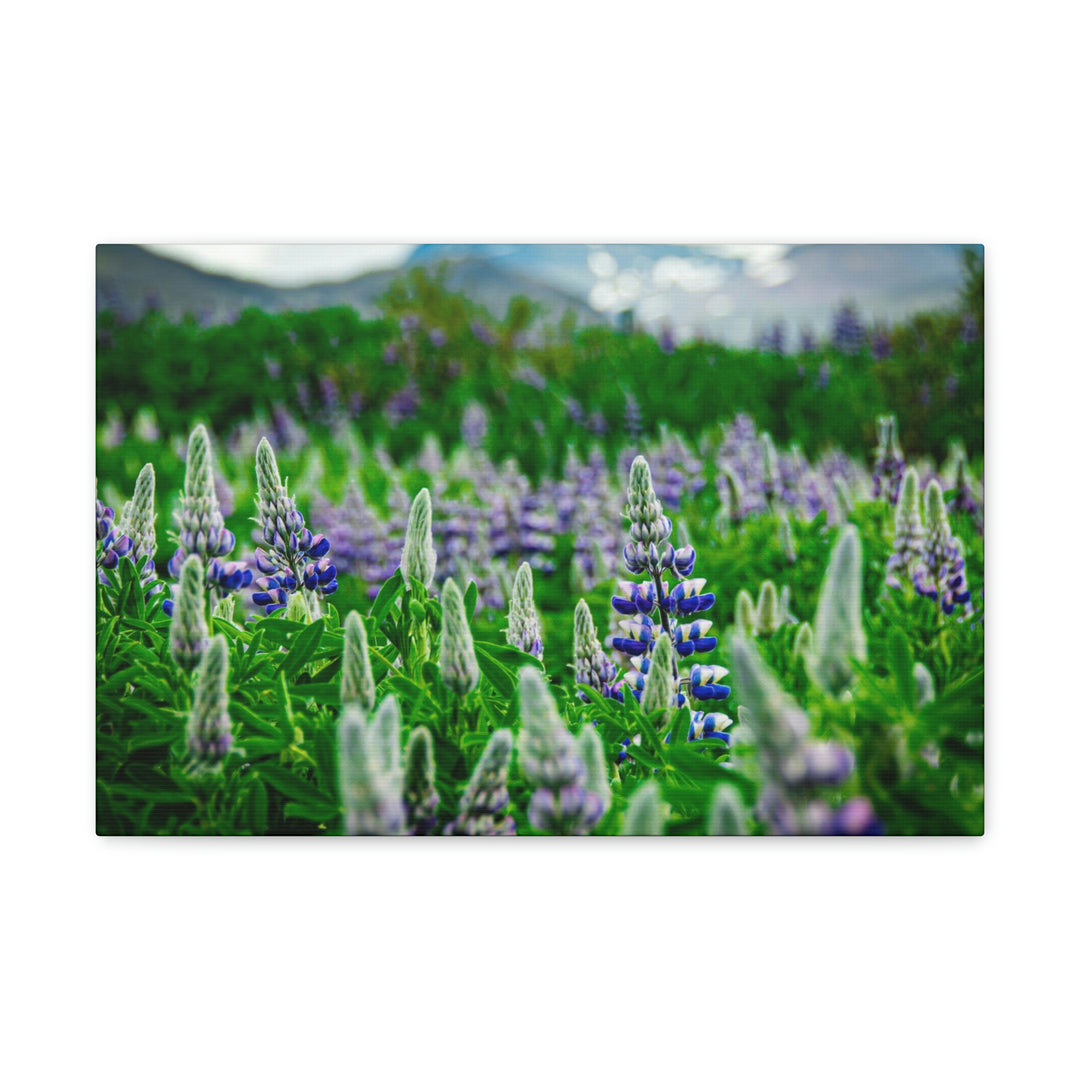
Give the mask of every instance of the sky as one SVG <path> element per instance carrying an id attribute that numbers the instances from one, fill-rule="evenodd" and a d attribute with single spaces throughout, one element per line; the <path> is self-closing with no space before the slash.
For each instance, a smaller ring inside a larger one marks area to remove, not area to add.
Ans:
<path id="1" fill-rule="evenodd" d="M 288 244 L 146 245 L 152 250 L 203 269 L 283 288 L 344 281 L 368 271 L 395 269 L 410 261 L 426 264 L 447 257 L 479 256 L 524 280 L 546 284 L 583 300 L 598 314 L 611 318 L 631 309 L 637 326 L 654 333 L 666 327 L 680 341 L 700 334 L 737 345 L 751 344 L 775 322 L 783 323 L 792 341 L 800 330 L 819 336 L 829 331 L 837 306 L 850 300 L 868 321 L 896 322 L 916 311 L 943 307 L 953 302 L 961 279 L 957 245 L 824 244 L 792 245 L 771 243 L 691 245 L 604 244 Z"/>
<path id="2" fill-rule="evenodd" d="M 222 273 L 275 286 L 300 286 L 318 283 L 345 281 L 363 272 L 399 267 L 417 245 L 410 244 L 147 244 L 150 250 L 185 262 L 205 271 Z"/>

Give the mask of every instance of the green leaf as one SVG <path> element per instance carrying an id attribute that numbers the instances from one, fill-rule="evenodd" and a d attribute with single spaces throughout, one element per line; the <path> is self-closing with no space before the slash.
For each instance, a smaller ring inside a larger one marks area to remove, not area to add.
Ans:
<path id="1" fill-rule="evenodd" d="M 899 628 L 894 626 L 888 632 L 886 643 L 889 666 L 897 685 L 900 698 L 906 709 L 914 709 L 917 691 L 913 670 L 914 663 L 910 647 L 906 636 Z"/>
<path id="2" fill-rule="evenodd" d="M 286 656 L 279 667 L 279 671 L 287 677 L 291 679 L 296 677 L 304 665 L 309 662 L 314 655 L 325 628 L 324 620 L 320 619 L 305 628 L 293 641 Z"/>
<path id="3" fill-rule="evenodd" d="M 268 828 L 268 795 L 266 787 L 262 780 L 257 777 L 252 781 L 250 794 L 251 816 L 253 831 L 259 835 L 264 835 Z"/>
<path id="4" fill-rule="evenodd" d="M 470 580 L 463 597 L 464 609 L 470 622 L 472 621 L 475 616 L 478 599 L 478 590 L 475 581 Z"/>
<path id="5" fill-rule="evenodd" d="M 476 642 L 474 648 L 478 664 L 484 675 L 499 694 L 505 697 L 511 697 L 515 690 L 516 682 L 513 672 L 493 656 L 487 649 L 483 647 L 484 643 Z"/>
<path id="6" fill-rule="evenodd" d="M 320 813 L 324 816 L 336 813 L 338 808 L 335 802 L 325 794 L 290 770 L 284 767 L 267 763 L 259 763 L 255 767 L 259 776 L 286 798 L 308 807 L 318 807 Z"/>
<path id="7" fill-rule="evenodd" d="M 399 568 L 382 586 L 372 606 L 371 614 L 376 630 L 381 626 L 394 601 L 403 589 L 404 583 Z"/>

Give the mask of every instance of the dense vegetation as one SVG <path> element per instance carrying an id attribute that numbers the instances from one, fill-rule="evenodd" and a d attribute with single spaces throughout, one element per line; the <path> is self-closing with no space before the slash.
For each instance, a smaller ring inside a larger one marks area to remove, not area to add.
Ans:
<path id="1" fill-rule="evenodd" d="M 982 378 L 981 292 L 974 288 L 961 311 L 919 317 L 889 333 L 889 354 L 868 335 L 793 356 L 562 327 L 540 340 L 524 301 L 501 324 L 419 274 L 389 292 L 384 320 L 365 322 L 344 310 L 273 316 L 249 310 L 231 327 L 99 317 L 97 696 L 98 830 L 107 833 L 977 833 L 982 831 L 983 542 L 980 473 Z"/>

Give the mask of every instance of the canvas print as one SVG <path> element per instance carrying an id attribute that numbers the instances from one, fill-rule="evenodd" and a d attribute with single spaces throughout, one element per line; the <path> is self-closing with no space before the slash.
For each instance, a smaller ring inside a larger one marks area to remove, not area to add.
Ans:
<path id="1" fill-rule="evenodd" d="M 983 251 L 979 245 L 511 244 L 490 245 L 101 245 L 97 250 L 96 375 L 96 823 L 100 835 L 884 837 L 983 833 L 984 630 Z"/>

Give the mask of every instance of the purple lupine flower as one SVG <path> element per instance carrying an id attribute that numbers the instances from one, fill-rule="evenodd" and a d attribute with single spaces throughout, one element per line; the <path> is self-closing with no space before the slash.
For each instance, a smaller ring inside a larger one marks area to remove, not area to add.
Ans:
<path id="1" fill-rule="evenodd" d="M 546 387 L 546 380 L 543 375 L 532 366 L 528 364 L 522 364 L 517 367 L 513 373 L 513 378 L 534 388 L 543 391 Z"/>
<path id="2" fill-rule="evenodd" d="M 820 365 L 816 385 L 818 389 L 824 389 L 828 387 L 830 380 L 830 376 L 831 368 L 829 362 L 825 361 Z"/>
<path id="3" fill-rule="evenodd" d="M 96 563 L 99 581 L 108 586 L 109 580 L 104 571 L 115 569 L 119 564 L 119 558 L 131 556 L 134 545 L 131 538 L 120 533 L 114 526 L 115 513 L 113 509 L 96 500 L 96 534 L 97 546 Z"/>
<path id="4" fill-rule="evenodd" d="M 851 355 L 857 353 L 862 347 L 865 341 L 866 332 L 860 321 L 853 305 L 846 303 L 839 308 L 834 317 L 832 341 L 834 347 L 839 351 Z"/>
<path id="5" fill-rule="evenodd" d="M 434 348 L 439 349 L 443 347 L 447 344 L 448 338 L 445 332 L 439 328 L 434 328 L 429 331 L 428 337 L 431 344 Z"/>
<path id="6" fill-rule="evenodd" d="M 488 427 L 488 415 L 486 410 L 476 402 L 469 402 L 465 408 L 461 424 L 461 433 L 463 441 L 473 450 L 479 449 L 487 435 Z"/>
<path id="7" fill-rule="evenodd" d="M 905 469 L 905 461 L 898 443 L 895 415 L 877 417 L 878 437 L 873 476 L 873 499 L 885 499 L 890 504 L 895 505 L 899 495 L 901 483 Z"/>
<path id="8" fill-rule="evenodd" d="M 868 800 L 862 797 L 851 798 L 834 810 L 822 796 L 822 789 L 834 788 L 847 780 L 855 770 L 855 759 L 850 749 L 839 743 L 816 740 L 809 737 L 809 719 L 794 699 L 784 691 L 750 640 L 737 636 L 732 644 L 735 672 L 741 696 L 746 705 L 739 710 L 740 719 L 756 746 L 763 780 L 755 812 L 758 819 L 771 833 L 781 835 L 877 835 L 884 831 Z"/>
<path id="9" fill-rule="evenodd" d="M 235 535 L 226 527 L 215 487 L 212 451 L 208 433 L 201 423 L 192 431 L 187 447 L 184 489 L 176 517 L 178 547 L 168 564 L 169 574 L 179 580 L 182 567 L 190 554 L 198 555 L 202 563 L 203 572 L 202 579 L 206 588 L 216 590 L 219 598 L 250 585 L 253 577 L 251 570 L 242 563 L 223 561 L 235 548 Z M 167 598 L 162 607 L 170 616 L 174 609 L 173 600 Z"/>
<path id="10" fill-rule="evenodd" d="M 805 329 L 800 330 L 800 352 L 805 353 L 810 353 L 816 351 L 817 345 L 816 339 L 812 331 Z"/>
<path id="11" fill-rule="evenodd" d="M 304 587 L 314 603 L 314 596 L 330 596 L 338 587 L 336 567 L 328 560 L 330 542 L 324 535 L 311 533 L 281 480 L 273 450 L 265 438 L 258 445 L 256 456 L 256 473 L 258 488 L 256 502 L 262 526 L 262 538 L 266 547 L 256 551 L 256 564 L 264 576 L 255 581 L 258 589 L 251 598 L 269 614 L 287 606 L 289 595 Z"/>
<path id="12" fill-rule="evenodd" d="M 510 763 L 513 747 L 513 736 L 509 729 L 501 728 L 492 734 L 459 802 L 459 815 L 444 828 L 444 835 L 483 836 L 497 836 L 516 835 L 516 826 L 514 819 L 508 815 L 510 800 L 507 784 Z"/>
<path id="13" fill-rule="evenodd" d="M 665 325 L 662 329 L 657 339 L 658 344 L 661 352 L 666 355 L 672 355 L 676 348 L 676 342 L 673 331 L 670 327 Z"/>
<path id="14" fill-rule="evenodd" d="M 495 343 L 495 337 L 491 330 L 483 323 L 477 320 L 470 322 L 470 329 L 475 338 L 483 344 L 492 347 Z"/>
<path id="15" fill-rule="evenodd" d="M 920 386 L 919 395 L 920 404 L 928 408 L 932 402 L 932 391 L 929 382 L 923 381 Z"/>
<path id="16" fill-rule="evenodd" d="M 944 383 L 944 388 L 946 399 L 951 400 L 955 397 L 959 384 L 959 379 L 955 373 L 950 372 L 946 377 Z"/>
<path id="17" fill-rule="evenodd" d="M 758 335 L 757 348 L 762 351 L 778 354 L 783 354 L 785 350 L 786 332 L 783 324 L 775 321 L 768 329 L 763 331 Z"/>
<path id="18" fill-rule="evenodd" d="M 979 335 L 978 322 L 974 315 L 970 314 L 966 314 L 963 319 L 961 334 L 961 341 L 965 344 L 972 344 L 978 340 Z"/>
<path id="19" fill-rule="evenodd" d="M 622 701 L 622 691 L 615 688 L 619 670 L 603 651 L 597 636 L 594 621 L 585 599 L 580 599 L 575 610 L 574 627 L 574 648 L 576 683 L 591 687 L 605 697 L 612 697 Z M 588 700 L 582 693 L 581 700 Z"/>
<path id="20" fill-rule="evenodd" d="M 899 498 L 896 505 L 894 549 L 886 564 L 886 584 L 892 588 L 901 588 L 905 582 L 913 580 L 924 554 L 924 534 L 918 492 L 918 476 L 916 470 L 912 468 L 905 473 Z"/>
<path id="21" fill-rule="evenodd" d="M 384 413 L 391 426 L 395 427 L 402 422 L 415 416 L 419 403 L 419 389 L 415 380 L 410 379 L 402 389 L 390 397 L 385 406 Z"/>
<path id="22" fill-rule="evenodd" d="M 871 346 L 871 353 L 875 361 L 882 361 L 889 358 L 892 353 L 892 346 L 890 337 L 887 330 L 879 327 L 874 333 Z"/>
<path id="23" fill-rule="evenodd" d="M 264 363 L 268 374 L 273 381 L 279 379 L 282 373 L 282 366 L 280 361 L 267 355 L 264 359 Z"/>
<path id="24" fill-rule="evenodd" d="M 959 606 L 961 620 L 973 614 L 970 591 L 967 584 L 963 545 L 958 538 L 953 537 L 941 489 L 936 481 L 931 481 L 926 490 L 926 508 L 927 530 L 923 562 L 914 575 L 916 590 L 922 595 L 938 601 L 944 614 L 950 616 Z"/>
<path id="25" fill-rule="evenodd" d="M 606 810 L 603 793 L 593 790 L 589 770 L 576 742 L 564 725 L 542 675 L 535 668 L 527 667 L 521 670 L 518 691 L 522 723 L 518 748 L 518 761 L 523 776 L 534 788 L 528 810 L 529 823 L 535 831 L 567 835 L 587 835 L 598 825 Z"/>

